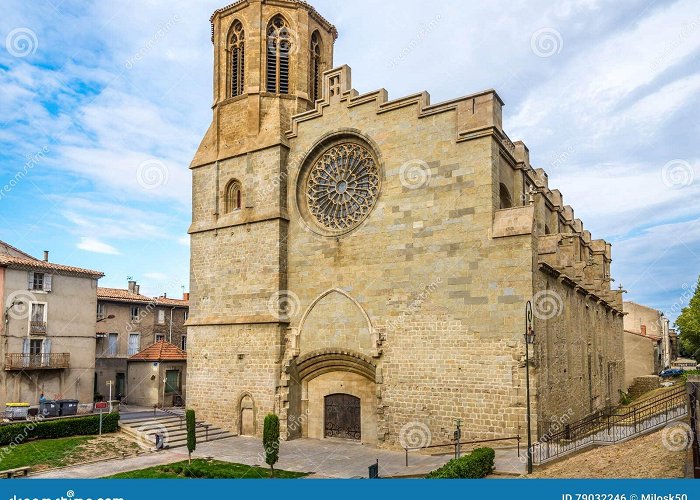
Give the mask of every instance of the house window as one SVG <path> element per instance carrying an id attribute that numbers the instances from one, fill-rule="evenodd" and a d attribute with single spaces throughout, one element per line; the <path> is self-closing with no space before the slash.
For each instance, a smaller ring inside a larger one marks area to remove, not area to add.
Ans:
<path id="1" fill-rule="evenodd" d="M 156 334 L 155 337 L 155 341 L 158 342 L 164 341 L 165 337 L 163 334 Z"/>
<path id="2" fill-rule="evenodd" d="M 106 308 L 104 303 L 98 303 L 97 306 L 97 319 L 100 320 L 105 318 L 106 317 L 105 312 Z"/>
<path id="3" fill-rule="evenodd" d="M 512 208 L 512 199 L 509 191 L 505 184 L 501 183 L 499 187 L 500 209 Z"/>
<path id="4" fill-rule="evenodd" d="M 186 335 L 182 335 L 181 340 L 181 349 L 184 351 L 188 350 L 187 349 L 187 337 Z"/>
<path id="5" fill-rule="evenodd" d="M 183 315 L 184 319 L 184 321 L 187 321 L 189 316 L 189 314 L 188 310 L 185 310 Z"/>
<path id="6" fill-rule="evenodd" d="M 267 63 L 266 67 L 267 71 L 266 88 L 269 93 L 285 94 L 289 94 L 289 56 L 291 47 L 290 38 L 290 32 L 283 17 L 277 14 L 270 22 L 267 29 Z"/>
<path id="7" fill-rule="evenodd" d="M 241 183 L 237 180 L 233 180 L 229 182 L 226 188 L 225 201 L 225 213 L 229 213 L 240 209 L 242 205 L 242 196 Z"/>
<path id="8" fill-rule="evenodd" d="M 128 355 L 131 356 L 139 352 L 140 348 L 140 333 L 130 333 L 128 341 Z"/>
<path id="9" fill-rule="evenodd" d="M 159 309 L 157 314 L 157 318 L 158 324 L 164 324 L 165 322 L 165 310 L 161 309 Z"/>
<path id="10" fill-rule="evenodd" d="M 312 34 L 310 52 L 311 50 L 310 73 L 311 80 L 310 85 L 311 100 L 314 102 L 321 98 L 321 38 L 317 30 Z"/>
<path id="11" fill-rule="evenodd" d="M 180 392 L 180 370 L 166 370 L 166 375 L 165 394 L 171 394 Z"/>
<path id="12" fill-rule="evenodd" d="M 52 275 L 43 273 L 33 272 L 28 272 L 28 287 L 30 290 L 50 292 L 52 283 Z"/>
<path id="13" fill-rule="evenodd" d="M 131 306 L 131 320 L 134 321 L 138 321 L 140 316 L 140 308 L 137 306 Z"/>
<path id="14" fill-rule="evenodd" d="M 240 21 L 235 21 L 232 26 L 231 35 L 229 42 L 229 50 L 231 78 L 231 96 L 234 97 L 245 93 L 244 85 L 245 65 L 245 35 L 243 27 Z"/>
<path id="15" fill-rule="evenodd" d="M 29 349 L 30 365 L 41 365 L 41 359 L 43 344 L 43 339 L 31 339 L 29 343 Z"/>
<path id="16" fill-rule="evenodd" d="M 47 330 L 46 317 L 46 304 L 40 303 L 33 303 L 32 305 L 30 323 L 30 333 L 41 334 L 45 334 Z"/>
<path id="17" fill-rule="evenodd" d="M 108 337 L 107 356 L 116 356 L 118 352 L 118 333 L 109 333 Z"/>

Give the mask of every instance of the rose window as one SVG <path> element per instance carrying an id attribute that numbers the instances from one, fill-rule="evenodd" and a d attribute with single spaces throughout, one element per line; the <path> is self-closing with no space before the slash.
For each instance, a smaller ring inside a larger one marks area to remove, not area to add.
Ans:
<path id="1" fill-rule="evenodd" d="M 344 143 L 331 147 L 316 160 L 309 173 L 306 188 L 306 194 L 309 211 L 320 225 L 333 231 L 349 230 L 360 224 L 372 209 L 378 197 L 380 180 L 378 169 L 372 154 L 365 147 L 352 143 Z"/>

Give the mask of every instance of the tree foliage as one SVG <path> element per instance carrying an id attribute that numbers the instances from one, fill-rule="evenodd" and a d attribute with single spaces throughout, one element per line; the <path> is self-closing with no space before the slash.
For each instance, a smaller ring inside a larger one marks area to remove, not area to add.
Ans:
<path id="1" fill-rule="evenodd" d="M 196 447 L 196 426 L 195 411 L 189 408 L 186 412 L 186 425 L 187 439 L 188 459 L 191 463 L 191 454 L 195 451 Z"/>
<path id="2" fill-rule="evenodd" d="M 274 476 L 274 464 L 278 461 L 279 455 L 280 427 L 279 418 L 277 415 L 271 413 L 266 416 L 264 421 L 263 438 L 263 444 L 266 463 L 271 467 L 271 476 Z"/>
<path id="3" fill-rule="evenodd" d="M 688 353 L 697 360 L 700 360 L 700 277 L 693 296 L 690 300 L 688 305 L 682 309 L 680 314 L 675 323 L 679 333 L 679 342 L 683 350 Z"/>

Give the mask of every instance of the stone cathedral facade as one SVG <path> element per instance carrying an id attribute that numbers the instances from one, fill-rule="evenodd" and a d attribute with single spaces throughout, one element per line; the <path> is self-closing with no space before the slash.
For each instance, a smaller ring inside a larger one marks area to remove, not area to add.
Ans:
<path id="1" fill-rule="evenodd" d="M 214 53 L 214 117 L 192 162 L 191 295 L 188 329 L 188 404 L 199 416 L 239 434 L 260 435 L 265 414 L 280 414 L 283 438 L 342 438 L 385 447 L 450 442 L 455 420 L 461 418 L 465 440 L 525 434 L 525 304 L 533 300 L 536 341 L 531 347 L 531 391 L 536 433 L 541 437 L 560 420 L 575 420 L 617 402 L 624 378 L 621 292 L 610 290 L 611 245 L 602 240 L 594 240 L 556 189 L 549 188 L 547 174 L 531 165 L 526 145 L 509 139 L 502 125 L 502 101 L 492 89 L 433 105 L 425 91 L 391 101 L 384 89 L 361 94 L 352 88 L 350 67 L 333 65 L 337 30 L 307 3 L 293 0 L 242 0 L 216 11 L 211 18 Z"/>

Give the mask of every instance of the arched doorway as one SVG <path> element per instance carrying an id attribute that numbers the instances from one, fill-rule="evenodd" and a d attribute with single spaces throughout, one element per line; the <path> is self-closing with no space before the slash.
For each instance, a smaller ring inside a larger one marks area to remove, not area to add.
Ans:
<path id="1" fill-rule="evenodd" d="M 360 398 L 349 394 L 339 393 L 326 395 L 324 398 L 324 437 L 331 438 L 338 438 L 354 440 L 361 440 L 361 402 Z"/>
<path id="2" fill-rule="evenodd" d="M 239 421 L 240 425 L 239 434 L 245 436 L 255 436 L 255 420 L 254 403 L 250 395 L 245 395 L 241 398 L 240 407 L 240 419 Z"/>

